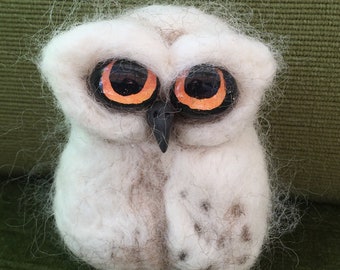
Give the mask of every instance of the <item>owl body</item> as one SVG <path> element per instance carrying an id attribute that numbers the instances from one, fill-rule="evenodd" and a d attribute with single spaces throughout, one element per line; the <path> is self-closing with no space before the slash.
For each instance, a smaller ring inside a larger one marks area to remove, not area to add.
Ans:
<path id="1" fill-rule="evenodd" d="M 158 148 L 148 142 L 141 146 L 129 145 L 113 146 L 110 142 L 73 132 L 65 149 L 56 175 L 54 209 L 58 229 L 68 246 L 76 255 L 101 269 L 207 269 L 212 265 L 216 269 L 245 269 L 254 262 L 260 251 L 267 226 L 269 188 L 265 162 L 255 131 L 250 127 L 244 136 L 221 145 L 199 149 L 174 144 L 164 155 L 160 153 Z"/>
<path id="2" fill-rule="evenodd" d="M 55 36 L 43 50 L 40 67 L 71 127 L 69 140 L 61 156 L 55 178 L 55 194 L 53 206 L 57 227 L 66 244 L 73 253 L 96 268 L 106 270 L 157 269 L 210 269 L 248 269 L 253 265 L 261 250 L 267 231 L 270 214 L 270 190 L 264 152 L 254 126 L 257 112 L 265 90 L 271 85 L 276 69 L 276 63 L 269 48 L 260 42 L 237 32 L 221 20 L 192 8 L 165 6 L 151 6 L 130 12 L 116 19 L 86 23 Z M 127 82 L 119 81 L 122 76 Z M 119 89 L 119 94 L 111 92 Z"/>

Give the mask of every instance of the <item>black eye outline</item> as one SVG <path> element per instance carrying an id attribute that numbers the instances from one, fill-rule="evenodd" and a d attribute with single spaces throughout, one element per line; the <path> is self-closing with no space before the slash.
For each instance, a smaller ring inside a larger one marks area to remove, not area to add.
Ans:
<path id="1" fill-rule="evenodd" d="M 94 94 L 95 99 L 100 103 L 110 108 L 125 109 L 144 109 L 150 106 L 157 98 L 160 86 L 159 80 L 154 73 L 142 65 L 134 61 L 127 59 L 111 59 L 98 63 L 92 72 L 88 79 L 89 90 Z M 134 101 L 134 103 L 129 103 L 129 100 L 133 100 L 135 96 L 139 97 L 138 101 Z M 147 83 L 153 88 L 144 90 Z M 119 81 L 114 81 L 113 76 L 114 78 L 117 71 L 117 77 Z M 106 79 L 102 79 L 104 74 Z M 126 74 L 126 80 L 123 79 Z M 107 88 L 111 89 L 105 89 L 105 83 Z M 113 99 L 112 97 L 116 97 L 117 99 Z"/>
<path id="2" fill-rule="evenodd" d="M 200 64 L 194 66 L 188 70 L 184 71 L 181 76 L 179 76 L 173 86 L 170 96 L 171 101 L 174 107 L 180 110 L 180 113 L 185 116 L 201 118 L 212 115 L 216 115 L 229 110 L 234 106 L 239 94 L 236 82 L 232 75 L 225 69 L 208 64 Z M 189 86 L 193 89 L 187 89 L 188 85 L 195 80 L 197 81 L 201 81 L 200 83 L 195 82 L 197 86 Z M 208 80 L 202 82 L 201 78 L 206 72 Z M 205 102 L 212 98 L 215 99 L 212 105 Z M 195 89 L 200 87 L 205 90 L 200 94 L 198 94 L 200 89 Z M 219 100 L 213 97 L 218 95 Z M 204 104 L 208 104 L 206 109 Z M 195 78 L 195 74 L 197 74 L 197 78 Z"/>

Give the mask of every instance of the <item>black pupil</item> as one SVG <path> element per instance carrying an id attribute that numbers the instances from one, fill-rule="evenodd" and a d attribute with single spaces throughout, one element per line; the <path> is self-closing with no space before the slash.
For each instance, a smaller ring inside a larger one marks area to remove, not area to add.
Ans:
<path id="1" fill-rule="evenodd" d="M 114 63 L 111 70 L 109 78 L 110 78 L 111 85 L 115 91 L 119 94 L 123 96 L 127 96 L 129 95 L 136 94 L 142 90 L 145 83 L 148 75 L 148 71 L 142 66 L 132 61 L 123 60 L 119 60 Z"/>
<path id="2" fill-rule="evenodd" d="M 199 65 L 192 68 L 189 72 L 185 80 L 185 92 L 190 96 L 199 99 L 209 98 L 214 96 L 217 92 L 219 88 L 220 84 L 220 79 L 219 75 L 214 67 L 207 65 Z"/>

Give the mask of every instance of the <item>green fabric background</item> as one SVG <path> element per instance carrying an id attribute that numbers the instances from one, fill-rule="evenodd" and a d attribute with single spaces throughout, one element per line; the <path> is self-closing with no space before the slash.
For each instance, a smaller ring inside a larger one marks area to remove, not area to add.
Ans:
<path id="1" fill-rule="evenodd" d="M 295 192 L 306 194 L 311 198 L 319 201 L 340 202 L 340 137 L 339 133 L 340 123 L 340 59 L 339 55 L 340 9 L 340 1 L 317 0 L 247 0 L 235 1 L 235 10 L 246 13 L 251 25 L 260 30 L 272 33 L 278 39 L 283 39 L 287 49 L 283 53 L 288 70 L 280 77 L 278 87 L 284 91 L 284 97 L 275 102 L 275 108 L 268 117 L 268 121 L 263 121 L 265 126 L 270 126 L 269 139 L 280 180 L 291 183 Z M 39 75 L 31 60 L 36 51 L 40 36 L 48 33 L 69 15 L 73 1 L 17 0 L 0 0 L 0 151 L 0 174 L 16 176 L 31 171 L 51 170 L 48 163 L 59 154 L 55 143 L 62 138 L 61 133 L 54 133 L 55 115 L 49 92 L 41 87 Z M 112 8 L 126 8 L 142 2 L 130 0 L 113 2 Z M 89 3 L 97 1 L 77 1 L 85 3 L 75 15 L 79 17 L 94 10 Z M 54 13 L 49 13 L 49 6 L 54 5 Z M 221 4 L 224 0 L 209 2 Z M 199 0 L 190 2 L 198 5 Z M 178 1 L 185 3 L 189 1 Z"/>
<path id="2" fill-rule="evenodd" d="M 276 38 L 283 39 L 286 46 L 283 54 L 288 70 L 280 77 L 278 86 L 285 95 L 275 103 L 275 108 L 268 117 L 268 121 L 262 121 L 265 128 L 270 125 L 269 139 L 279 177 L 282 181 L 293 184 L 295 192 L 305 194 L 311 199 L 323 202 L 331 202 L 335 205 L 311 203 L 302 205 L 302 223 L 294 233 L 286 235 L 268 252 L 264 254 L 259 269 L 287 270 L 291 269 L 308 270 L 340 270 L 340 209 L 336 204 L 340 202 L 340 74 L 340 0 L 232 0 L 235 9 L 246 14 L 244 18 L 257 29 L 273 33 Z M 40 78 L 32 59 L 41 36 L 46 35 L 69 15 L 73 1 L 19 0 L 0 0 L 0 179 L 31 173 L 42 173 L 44 180 L 27 181 L 26 177 L 0 186 L 0 270 L 62 270 L 87 270 L 91 268 L 71 260 L 64 250 L 58 236 L 53 233 L 52 221 L 40 216 L 44 205 L 30 204 L 30 198 L 38 196 L 37 200 L 45 203 L 46 199 L 38 197 L 48 191 L 37 193 L 37 188 L 50 184 L 46 179 L 52 174 L 50 164 L 58 155 L 58 142 L 63 141 L 63 131 L 54 128 L 57 118 L 49 92 L 41 86 Z M 97 1 L 74 1 L 85 3 L 74 15 L 79 17 L 94 10 L 90 2 L 101 2 Z M 113 9 L 128 8 L 144 1 L 113 1 Z M 211 5 L 224 4 L 224 0 L 210 1 Z M 195 0 L 191 3 L 197 4 L 203 1 Z M 50 12 L 51 4 L 55 8 Z M 176 2 L 189 3 L 183 0 Z"/>

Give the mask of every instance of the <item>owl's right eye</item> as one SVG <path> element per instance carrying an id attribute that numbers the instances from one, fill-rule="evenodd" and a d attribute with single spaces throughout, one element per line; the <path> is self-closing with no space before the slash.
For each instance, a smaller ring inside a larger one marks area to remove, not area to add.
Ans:
<path id="1" fill-rule="evenodd" d="M 99 101 L 111 107 L 125 107 L 142 108 L 147 106 L 153 102 L 157 96 L 157 94 L 159 87 L 159 83 L 158 79 L 154 73 L 143 66 L 133 61 L 123 59 L 121 60 L 111 60 L 98 64 L 90 77 L 90 86 L 96 97 Z"/>

